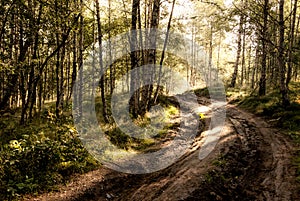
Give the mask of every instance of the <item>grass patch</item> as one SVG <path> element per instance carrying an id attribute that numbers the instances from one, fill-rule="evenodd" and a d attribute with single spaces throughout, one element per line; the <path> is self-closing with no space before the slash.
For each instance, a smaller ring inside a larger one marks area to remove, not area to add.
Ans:
<path id="1" fill-rule="evenodd" d="M 197 89 L 194 90 L 195 95 L 199 97 L 203 97 L 210 98 L 210 96 L 209 91 L 207 87 L 203 88 Z"/>
<path id="2" fill-rule="evenodd" d="M 171 106 L 168 107 L 166 113 L 168 117 L 175 116 L 173 115 L 178 115 L 179 113 L 179 109 L 171 105 Z"/>
<path id="3" fill-rule="evenodd" d="M 283 129 L 289 133 L 295 135 L 299 133 L 300 127 L 300 104 L 297 102 L 295 102 L 295 98 L 291 95 L 291 100 L 294 100 L 289 107 L 283 107 L 280 102 L 280 94 L 277 92 L 273 92 L 263 97 L 253 97 L 249 96 L 240 101 L 238 105 L 243 108 L 255 114 L 263 116 L 267 118 L 272 122 L 274 122 L 276 126 Z"/>
<path id="4" fill-rule="evenodd" d="M 109 123 L 105 123 L 102 114 L 102 107 L 101 100 L 98 96 L 95 100 L 95 107 L 97 118 L 101 128 L 104 132 L 106 136 L 112 144 L 125 151 L 142 152 L 164 139 L 170 129 L 174 129 L 180 124 L 172 122 L 173 117 L 179 115 L 179 105 L 175 97 L 171 97 L 163 95 L 158 95 L 158 104 L 153 106 L 144 116 L 140 116 L 131 119 L 133 124 L 140 128 L 137 130 L 133 130 L 130 132 L 137 132 L 129 134 L 121 130 L 114 120 L 111 114 L 111 111 L 108 111 Z M 123 127 L 129 128 L 132 126 L 128 123 L 124 122 Z M 108 96 L 107 103 L 111 102 Z"/>

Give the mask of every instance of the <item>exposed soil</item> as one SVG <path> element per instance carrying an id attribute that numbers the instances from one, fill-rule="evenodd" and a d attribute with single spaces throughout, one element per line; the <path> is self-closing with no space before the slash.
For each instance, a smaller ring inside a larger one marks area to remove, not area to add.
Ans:
<path id="1" fill-rule="evenodd" d="M 292 157 L 296 150 L 288 137 L 278 131 L 278 129 L 272 128 L 267 121 L 239 109 L 232 105 L 227 105 L 227 119 L 220 140 L 214 150 L 204 160 L 199 160 L 199 147 L 201 147 L 202 139 L 201 135 L 196 138 L 194 143 L 190 150 L 181 158 L 176 163 L 165 169 L 154 173 L 142 175 L 132 175 L 118 172 L 104 168 L 102 168 L 74 178 L 67 186 L 62 186 L 58 192 L 47 193 L 39 196 L 27 198 L 27 200 L 68 201 L 78 201 L 91 200 L 95 201 L 114 200 L 146 201 L 158 200 L 163 201 L 170 200 L 174 201 L 179 200 L 258 200 L 277 201 L 300 200 L 299 184 L 295 180 L 295 168 L 292 164 Z"/>

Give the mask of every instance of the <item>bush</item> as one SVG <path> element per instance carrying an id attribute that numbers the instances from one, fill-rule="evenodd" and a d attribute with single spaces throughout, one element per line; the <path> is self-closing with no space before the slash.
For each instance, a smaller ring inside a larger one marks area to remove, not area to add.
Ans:
<path id="1" fill-rule="evenodd" d="M 57 121 L 54 116 L 49 119 L 47 114 L 37 122 L 33 122 L 25 127 L 18 127 L 14 130 L 19 132 L 12 136 L 19 138 L 11 139 L 8 143 L 2 142 L 0 157 L 0 200 L 11 200 L 16 199 L 24 194 L 44 191 L 53 189 L 58 184 L 67 181 L 73 173 L 82 173 L 93 169 L 99 165 L 89 154 L 82 145 L 80 140 L 75 136 L 76 132 L 72 125 L 72 119 L 69 117 L 64 117 Z"/>

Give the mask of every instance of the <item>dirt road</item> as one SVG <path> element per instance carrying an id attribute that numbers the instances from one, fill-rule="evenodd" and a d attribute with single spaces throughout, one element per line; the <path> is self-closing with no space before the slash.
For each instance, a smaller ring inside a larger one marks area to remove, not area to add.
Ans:
<path id="1" fill-rule="evenodd" d="M 292 166 L 291 158 L 294 152 L 293 146 L 288 137 L 280 133 L 275 129 L 270 127 L 270 124 L 266 121 L 249 113 L 242 111 L 234 106 L 228 104 L 226 122 L 220 139 L 212 154 L 200 161 L 198 156 L 202 141 L 201 136 L 197 137 L 192 147 L 187 154 L 174 164 L 166 169 L 154 173 L 143 175 L 131 175 L 117 172 L 104 168 L 81 175 L 76 178 L 67 186 L 61 188 L 59 192 L 45 194 L 35 198 L 31 198 L 28 200 L 67 201 L 78 201 L 91 200 L 95 201 L 110 200 L 150 201 L 183 200 L 258 200 L 277 201 L 300 200 L 299 187 L 295 181 L 295 167 Z"/>

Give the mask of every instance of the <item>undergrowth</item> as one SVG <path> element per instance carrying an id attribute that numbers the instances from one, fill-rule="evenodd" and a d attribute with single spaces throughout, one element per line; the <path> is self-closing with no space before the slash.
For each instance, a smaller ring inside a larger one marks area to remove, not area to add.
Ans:
<path id="1" fill-rule="evenodd" d="M 25 194 L 36 194 L 44 191 L 55 190 L 58 184 L 67 182 L 71 175 L 78 173 L 83 173 L 92 170 L 99 166 L 98 162 L 90 156 L 78 138 L 77 133 L 73 125 L 73 120 L 70 114 L 61 116 L 58 120 L 54 113 L 54 108 L 50 108 L 46 109 L 29 123 L 20 127 L 18 123 L 18 118 L 10 116 L 5 117 L 1 117 L 0 126 L 1 130 L 0 135 L 1 150 L 0 155 L 0 200 L 19 200 Z"/>
<path id="2" fill-rule="evenodd" d="M 102 107 L 101 100 L 97 97 L 95 106 L 97 117 L 102 129 L 111 143 L 115 145 L 119 148 L 127 151 L 130 150 L 141 152 L 154 145 L 158 141 L 164 138 L 167 134 L 169 130 L 179 125 L 175 123 L 171 123 L 171 119 L 175 116 L 179 114 L 179 105 L 176 99 L 172 97 L 161 95 L 159 95 L 158 100 L 158 104 L 152 107 L 160 106 L 160 110 L 151 110 L 143 116 L 139 116 L 136 118 L 132 118 L 132 122 L 139 128 L 145 128 L 145 133 L 132 133 L 129 135 L 118 126 L 114 120 L 111 114 L 110 107 L 108 109 L 109 123 L 105 123 L 103 118 L 101 114 L 102 112 Z M 123 127 L 131 127 L 128 125 L 123 125 Z M 108 99 L 107 102 L 111 102 Z M 136 136 L 138 137 L 131 137 Z"/>

